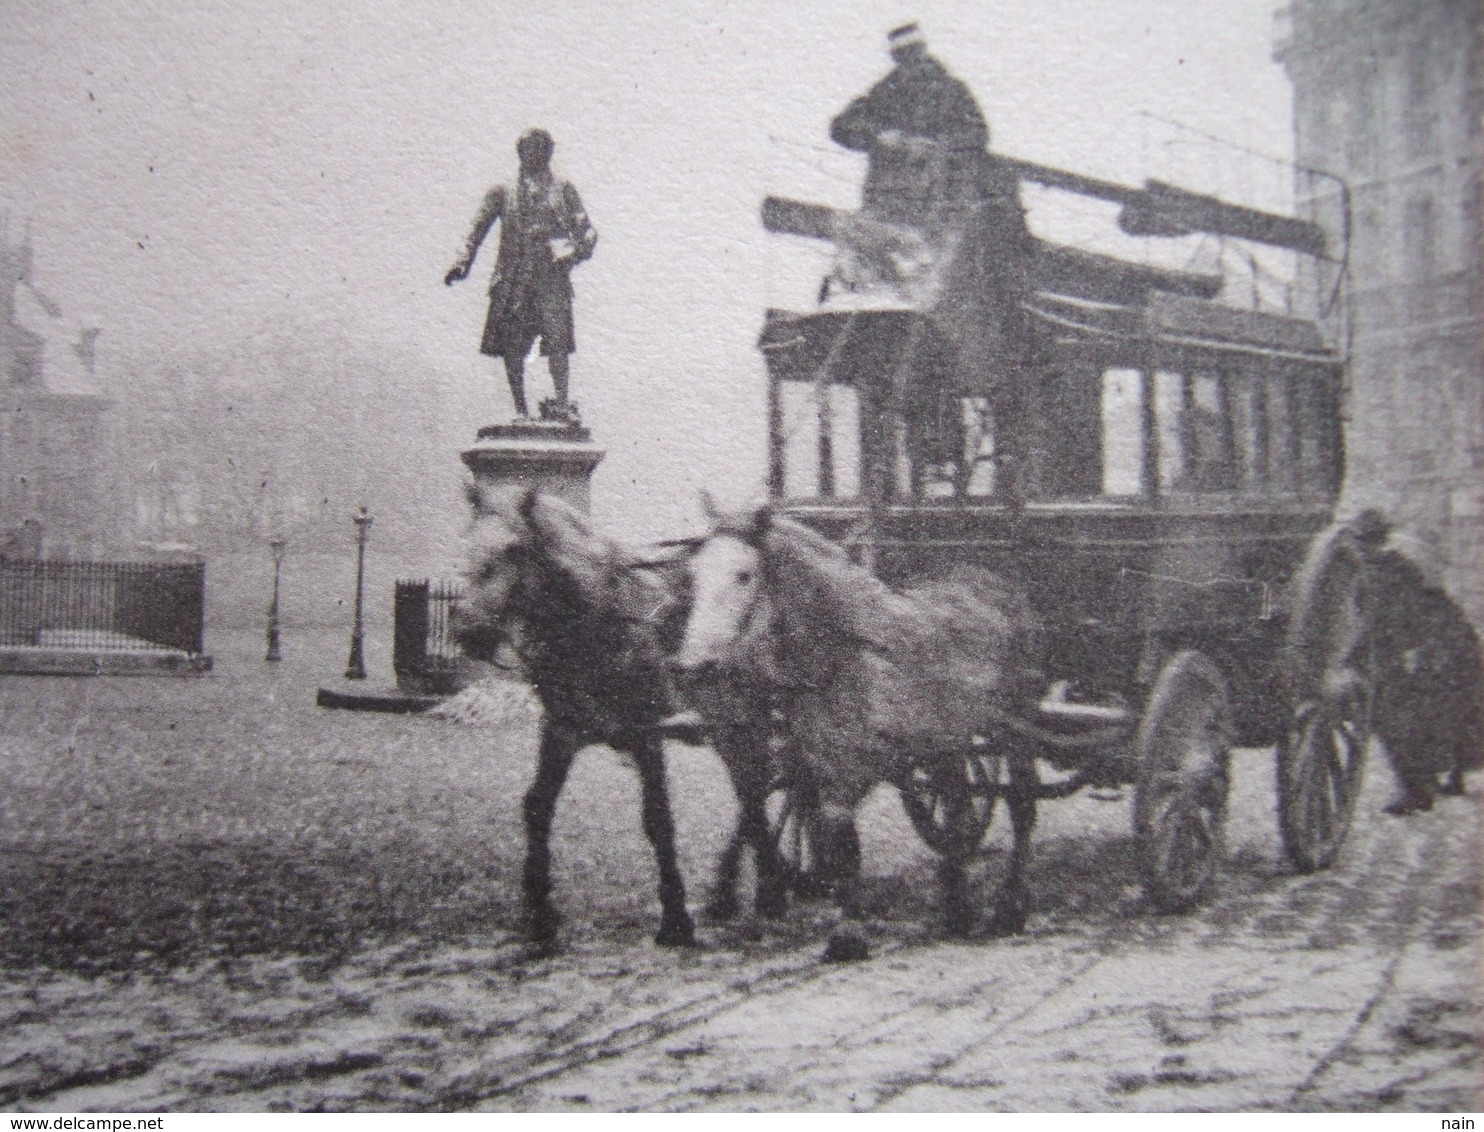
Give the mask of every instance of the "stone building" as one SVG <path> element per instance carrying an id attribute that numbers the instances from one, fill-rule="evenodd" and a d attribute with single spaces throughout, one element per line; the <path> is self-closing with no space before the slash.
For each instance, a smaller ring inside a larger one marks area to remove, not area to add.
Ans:
<path id="1" fill-rule="evenodd" d="M 1350 370 L 1347 507 L 1378 505 L 1439 546 L 1453 590 L 1484 623 L 1484 275 L 1480 267 L 1484 92 L 1480 50 L 1484 11 L 1476 0 L 1295 0 L 1278 13 L 1276 55 L 1293 84 L 1296 162 L 1340 177 L 1348 187 L 1348 263 Z M 1346 246 L 1343 196 L 1330 180 L 1301 179 L 1301 200 L 1326 224 L 1338 250 Z"/>
<path id="2" fill-rule="evenodd" d="M 59 345 L 54 337 L 35 330 L 35 323 L 61 324 L 61 312 L 30 284 L 33 252 L 29 234 L 20 244 L 11 243 L 5 224 L 0 222 L 0 553 L 21 556 L 97 556 L 113 532 L 113 511 L 105 468 L 108 462 L 107 400 L 90 389 L 97 332 L 84 330 L 75 343 L 61 342 L 61 350 L 72 350 L 71 365 L 54 365 L 48 353 Z M 73 379 L 64 383 L 48 380 L 67 370 Z"/>

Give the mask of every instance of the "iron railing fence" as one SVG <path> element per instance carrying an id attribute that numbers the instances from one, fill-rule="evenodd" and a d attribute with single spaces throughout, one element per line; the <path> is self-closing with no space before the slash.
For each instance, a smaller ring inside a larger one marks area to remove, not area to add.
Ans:
<path id="1" fill-rule="evenodd" d="M 196 657 L 204 652 L 205 563 L 167 563 L 0 558 L 0 646 L 100 650 L 180 651 Z"/>
<path id="2" fill-rule="evenodd" d="M 393 663 L 399 686 L 411 691 L 441 694 L 456 690 L 462 653 L 450 630 L 453 613 L 464 592 L 459 583 L 426 579 L 400 579 L 395 582 Z"/>

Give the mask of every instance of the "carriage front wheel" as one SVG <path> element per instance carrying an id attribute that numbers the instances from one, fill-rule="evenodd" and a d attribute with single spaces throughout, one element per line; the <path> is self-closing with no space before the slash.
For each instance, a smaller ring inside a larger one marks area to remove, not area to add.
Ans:
<path id="1" fill-rule="evenodd" d="M 1225 680 L 1215 663 L 1196 650 L 1183 650 L 1165 665 L 1157 680 L 1135 739 L 1138 770 L 1134 802 L 1134 828 L 1146 895 L 1152 904 L 1164 912 L 1190 907 L 1207 893 L 1219 870 L 1223 853 L 1232 733 L 1230 694 Z"/>
<path id="2" fill-rule="evenodd" d="M 1285 848 L 1296 869 L 1308 873 L 1331 866 L 1350 828 L 1360 787 L 1374 685 L 1370 648 L 1370 597 L 1365 564 L 1352 530 L 1338 523 L 1316 537 L 1295 580 L 1285 652 L 1292 718 L 1277 750 L 1279 821 Z"/>
<path id="3" fill-rule="evenodd" d="M 914 764 L 900 789 L 905 811 L 923 842 L 946 860 L 963 861 L 973 855 L 979 848 L 991 823 L 995 803 L 1001 793 L 1005 762 L 1005 755 L 984 748 L 974 747 L 941 758 Z"/>

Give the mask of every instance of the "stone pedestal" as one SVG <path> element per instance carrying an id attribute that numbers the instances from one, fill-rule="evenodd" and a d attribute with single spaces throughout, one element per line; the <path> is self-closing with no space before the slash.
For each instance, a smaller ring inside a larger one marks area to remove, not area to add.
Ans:
<path id="1" fill-rule="evenodd" d="M 588 430 L 580 425 L 541 421 L 519 421 L 506 425 L 493 425 L 480 429 L 475 446 L 463 452 L 462 457 L 479 486 L 493 488 L 534 487 L 558 496 L 583 511 L 589 510 L 591 474 L 605 455 L 604 449 L 594 443 Z"/>

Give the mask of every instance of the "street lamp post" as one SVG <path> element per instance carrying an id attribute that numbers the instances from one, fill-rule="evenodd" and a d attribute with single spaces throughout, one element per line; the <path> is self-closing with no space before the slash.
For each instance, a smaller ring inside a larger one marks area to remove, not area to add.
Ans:
<path id="1" fill-rule="evenodd" d="M 286 538 L 280 536 L 270 539 L 269 544 L 273 558 L 274 570 L 272 596 L 268 614 L 266 661 L 276 662 L 281 660 L 280 639 L 280 583 L 281 567 L 287 544 Z"/>
<path id="2" fill-rule="evenodd" d="M 362 680 L 366 678 L 363 653 L 363 591 L 365 548 L 368 530 L 373 520 L 367 508 L 364 504 L 353 518 L 357 526 L 358 558 L 354 610 L 354 621 L 350 655 L 344 678 L 352 680 Z"/>

